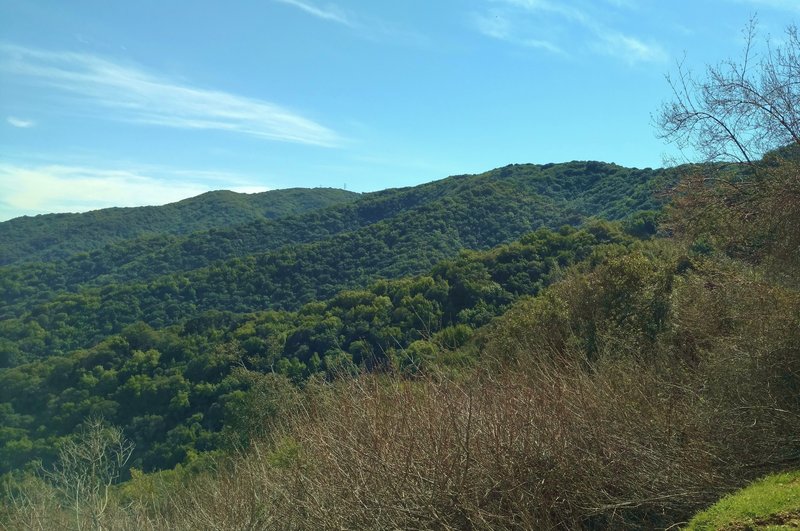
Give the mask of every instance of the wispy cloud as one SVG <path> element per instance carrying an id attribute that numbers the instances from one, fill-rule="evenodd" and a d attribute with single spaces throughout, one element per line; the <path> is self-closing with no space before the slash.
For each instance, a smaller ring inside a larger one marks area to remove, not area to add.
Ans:
<path id="1" fill-rule="evenodd" d="M 498 11 L 494 11 L 486 14 L 475 14 L 473 18 L 474 23 L 478 31 L 484 35 L 492 38 L 513 43 L 517 45 L 545 50 L 557 54 L 565 54 L 565 51 L 549 40 L 541 38 L 530 38 L 519 34 L 514 23 L 505 13 Z"/>
<path id="2" fill-rule="evenodd" d="M 586 22 L 588 17 L 583 10 L 567 1 L 558 2 L 554 2 L 550 0 L 495 0 L 499 3 L 504 3 L 517 6 L 533 12 L 546 12 L 558 14 L 568 19 L 576 20 L 582 22 Z"/>
<path id="3" fill-rule="evenodd" d="M 629 64 L 644 62 L 661 62 L 667 59 L 667 52 L 657 43 L 641 39 L 613 28 L 603 22 L 603 11 L 582 0 L 487 0 L 490 7 L 487 11 L 474 17 L 476 29 L 485 35 L 520 45 L 535 47 L 564 55 L 570 55 L 571 49 L 577 44 L 595 52 L 612 56 Z M 635 0 L 606 0 L 607 4 L 619 9 L 633 9 L 637 7 Z"/>
<path id="4" fill-rule="evenodd" d="M 289 5 L 297 8 L 313 16 L 348 26 L 354 27 L 355 23 L 342 9 L 334 5 L 328 5 L 324 7 L 320 7 L 309 2 L 298 0 L 274 0 L 275 2 Z"/>
<path id="5" fill-rule="evenodd" d="M 642 62 L 663 62 L 668 59 L 668 55 L 664 49 L 659 45 L 651 43 L 647 43 L 637 38 L 611 30 L 597 33 L 598 41 L 594 44 L 598 50 L 612 56 L 620 59 L 630 64 Z"/>
<path id="6" fill-rule="evenodd" d="M 557 54 L 565 56 L 568 55 L 567 52 L 552 42 L 550 41 L 539 39 L 527 38 L 522 40 L 518 42 L 523 46 L 531 48 L 536 48 L 548 51 Z"/>
<path id="7" fill-rule="evenodd" d="M 37 124 L 33 121 L 12 116 L 7 116 L 6 122 L 12 126 L 18 128 L 30 128 L 35 126 Z"/>
<path id="8" fill-rule="evenodd" d="M 176 201 L 211 190 L 223 188 L 250 193 L 268 189 L 238 176 L 221 173 L 175 170 L 160 168 L 126 170 L 78 165 L 44 164 L 0 164 L 0 221 L 23 215 L 58 212 L 80 212 L 113 206 L 129 206 L 158 205 Z"/>
<path id="9" fill-rule="evenodd" d="M 756 8 L 768 8 L 796 13 L 800 13 L 800 2 L 797 0 L 730 0 L 731 2 L 739 4 L 748 4 L 753 6 Z"/>
<path id="10" fill-rule="evenodd" d="M 639 6 L 638 0 L 605 0 L 610 4 L 615 7 L 619 8 L 634 9 L 638 8 Z"/>
<path id="11" fill-rule="evenodd" d="M 8 79 L 30 83 L 71 94 L 77 103 L 83 103 L 82 110 L 97 112 L 98 108 L 114 110 L 108 117 L 130 122 L 186 129 L 202 129 L 228 131 L 272 140 L 332 147 L 342 144 L 340 136 L 332 130 L 277 104 L 220 91 L 200 88 L 170 80 L 135 67 L 123 65 L 92 55 L 78 53 L 45 51 L 4 44 L 0 48 L 0 70 L 9 75 Z"/>
<path id="12" fill-rule="evenodd" d="M 378 42 L 386 42 L 417 47 L 424 46 L 429 46 L 431 41 L 429 37 L 413 29 L 400 27 L 379 18 L 370 15 L 363 11 L 357 12 L 346 10 L 335 4 L 329 3 L 322 6 L 307 0 L 271 0 L 276 3 L 288 5 L 320 19 L 340 24 L 349 28 L 360 38 Z"/>

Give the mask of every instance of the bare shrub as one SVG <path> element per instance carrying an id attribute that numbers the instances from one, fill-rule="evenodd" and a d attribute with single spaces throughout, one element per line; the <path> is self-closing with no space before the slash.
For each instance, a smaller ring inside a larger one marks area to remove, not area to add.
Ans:
<path id="1" fill-rule="evenodd" d="M 673 100 L 663 105 L 655 121 L 661 137 L 676 144 L 681 149 L 690 147 L 698 151 L 707 161 L 730 160 L 752 163 L 768 151 L 789 144 L 800 145 L 800 120 L 797 103 L 800 98 L 797 81 L 800 70 L 800 36 L 796 27 L 791 25 L 786 28 L 784 38 L 777 42 L 765 41 L 766 45 L 759 56 L 757 33 L 757 21 L 754 17 L 744 30 L 744 48 L 741 59 L 724 61 L 718 65 L 707 67 L 704 78 L 698 79 L 680 63 L 676 75 L 667 77 L 673 93 Z"/>
<path id="2" fill-rule="evenodd" d="M 145 527 L 156 529 L 189 529 L 226 530 L 279 529 L 292 527 L 285 521 L 290 512 L 287 507 L 286 485 L 277 480 L 280 476 L 255 448 L 252 455 L 225 460 L 214 473 L 205 473 L 193 478 L 191 485 L 168 494 L 168 498 L 160 511 L 154 513 L 145 505 L 132 504 L 128 511 L 127 519 L 145 523 Z"/>
<path id="3" fill-rule="evenodd" d="M 39 475 L 28 474 L 18 481 L 8 480 L 2 521 L 11 528 L 44 529 L 103 529 L 114 525 L 119 508 L 112 497 L 112 490 L 132 452 L 133 444 L 124 437 L 120 429 L 109 425 L 99 418 L 89 418 L 76 436 L 62 442 L 59 448 L 58 460 L 52 469 L 43 470 Z"/>
<path id="4" fill-rule="evenodd" d="M 296 428 L 293 434 L 307 459 L 293 471 L 295 516 L 318 528 L 482 529 L 615 527 L 659 525 L 688 514 L 702 502 L 712 500 L 730 484 L 722 481 L 706 438 L 709 427 L 690 409 L 696 397 L 689 388 L 667 381 L 651 367 L 617 361 L 604 364 L 591 373 L 576 360 L 560 359 L 514 367 L 493 376 L 486 373 L 466 382 L 399 381 L 367 376 L 347 384 L 324 417 Z"/>

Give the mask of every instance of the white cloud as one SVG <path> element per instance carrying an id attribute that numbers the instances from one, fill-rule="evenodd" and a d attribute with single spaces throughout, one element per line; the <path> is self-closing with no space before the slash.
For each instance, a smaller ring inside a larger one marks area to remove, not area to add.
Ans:
<path id="1" fill-rule="evenodd" d="M 112 118 L 129 122 L 187 129 L 205 129 L 227 131 L 273 140 L 331 147 L 342 144 L 342 139 L 334 131 L 283 107 L 267 101 L 245 97 L 221 91 L 198 88 L 159 77 L 135 67 L 121 65 L 96 56 L 77 53 L 45 51 L 10 45 L 0 45 L 0 70 L 20 80 L 72 94 L 84 106 L 97 112 L 97 107 L 113 110 Z"/>
<path id="2" fill-rule="evenodd" d="M 505 4 L 518 7 L 531 12 L 543 12 L 556 14 L 564 18 L 579 22 L 585 24 L 589 22 L 590 18 L 583 9 L 576 4 L 574 5 L 568 1 L 534 0 L 492 0 L 496 3 Z"/>
<path id="3" fill-rule="evenodd" d="M 591 3 L 581 0 L 488 0 L 492 7 L 488 12 L 474 17 L 476 29 L 485 35 L 524 46 L 534 47 L 569 56 L 568 48 L 580 43 L 587 49 L 617 58 L 629 64 L 644 62 L 663 62 L 668 58 L 667 53 L 658 43 L 648 42 L 610 27 L 603 22 L 604 12 Z M 632 9 L 638 7 L 634 0 L 606 0 L 612 5 L 619 8 Z"/>
<path id="4" fill-rule="evenodd" d="M 476 27 L 479 32 L 488 37 L 513 43 L 520 46 L 542 49 L 553 53 L 565 55 L 565 51 L 549 40 L 538 38 L 521 37 L 518 33 L 512 20 L 503 13 L 499 12 L 491 12 L 487 14 L 475 14 L 473 20 Z"/>
<path id="5" fill-rule="evenodd" d="M 231 191 L 239 193 L 250 194 L 261 193 L 269 190 L 270 189 L 262 186 L 240 186 L 238 187 L 232 187 Z"/>
<path id="6" fill-rule="evenodd" d="M 567 52 L 550 41 L 538 39 L 532 39 L 524 39 L 520 41 L 520 44 L 527 47 L 534 48 L 542 49 L 553 53 L 566 56 Z"/>
<path id="7" fill-rule="evenodd" d="M 268 189 L 245 180 L 238 176 L 221 173 L 163 169 L 144 169 L 126 170 L 54 164 L 0 164 L 0 221 L 23 215 L 58 212 L 81 212 L 114 206 L 129 206 L 160 205 L 195 196 L 210 190 L 223 188 L 250 193 Z"/>
<path id="8" fill-rule="evenodd" d="M 293 6 L 313 16 L 326 20 L 353 27 L 355 24 L 341 9 L 334 5 L 329 5 L 323 8 L 306 1 L 296 0 L 273 0 L 276 2 Z"/>
<path id="9" fill-rule="evenodd" d="M 358 36 L 365 39 L 378 42 L 386 42 L 417 47 L 426 47 L 432 43 L 429 37 L 413 29 L 399 27 L 361 12 L 347 11 L 335 4 L 328 3 L 323 6 L 306 0 L 273 0 L 273 2 L 291 6 L 315 17 L 340 24 L 346 26 L 355 31 Z"/>
<path id="10" fill-rule="evenodd" d="M 637 9 L 639 6 L 637 0 L 605 0 L 610 4 L 617 8 L 632 9 Z"/>
<path id="11" fill-rule="evenodd" d="M 36 125 L 35 121 L 18 118 L 13 116 L 9 116 L 6 120 L 8 124 L 12 125 L 13 127 L 20 128 L 30 128 Z"/>
<path id="12" fill-rule="evenodd" d="M 758 8 L 761 7 L 800 13 L 800 1 L 796 0 L 731 0 L 734 2 L 740 4 L 747 4 L 752 5 Z"/>
<path id="13" fill-rule="evenodd" d="M 652 43 L 646 43 L 636 38 L 616 32 L 612 31 L 607 33 L 598 34 L 600 41 L 597 43 L 598 49 L 609 55 L 619 58 L 630 64 L 641 62 L 665 62 L 668 58 L 668 54 L 660 45 Z"/>

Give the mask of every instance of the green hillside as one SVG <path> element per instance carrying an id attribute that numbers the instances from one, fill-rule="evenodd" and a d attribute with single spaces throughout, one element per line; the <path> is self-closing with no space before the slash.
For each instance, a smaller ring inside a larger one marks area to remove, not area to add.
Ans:
<path id="1" fill-rule="evenodd" d="M 73 290 L 81 284 L 99 285 L 128 280 L 146 280 L 159 275 L 204 267 L 216 261 L 278 249 L 284 246 L 318 241 L 383 222 L 389 228 L 416 240 L 436 240 L 434 231 L 442 232 L 455 239 L 451 248 L 485 248 L 514 239 L 525 232 L 543 226 L 557 227 L 565 223 L 575 224 L 592 215 L 618 220 L 636 210 L 652 208 L 657 204 L 652 193 L 664 171 L 628 169 L 606 163 L 575 163 L 553 165 L 515 165 L 478 175 L 453 177 L 417 187 L 364 194 L 353 203 L 270 221 L 260 220 L 179 237 L 163 234 L 134 239 L 65 260 L 2 269 L 4 276 L 36 288 L 36 293 L 25 293 L 25 298 L 50 289 Z M 15 295 L 5 292 L 4 300 L 13 301 Z M 420 271 L 429 266 L 429 262 L 419 267 Z M 418 217 L 422 223 L 410 223 Z"/>
<path id="2" fill-rule="evenodd" d="M 299 383 L 314 375 L 394 365 L 412 368 L 431 356 L 432 334 L 454 348 L 521 296 L 534 294 L 570 264 L 587 257 L 596 246 L 627 245 L 654 232 L 655 192 L 673 177 L 662 171 L 628 169 L 595 161 L 545 165 L 514 165 L 477 175 L 456 176 L 416 187 L 365 194 L 352 201 L 274 220 L 262 220 L 179 236 L 170 233 L 126 240 L 62 260 L 4 266 L 0 349 L 4 365 L 18 367 L 2 373 L 3 430 L 2 468 L 9 471 L 34 458 L 53 459 L 54 442 L 69 434 L 83 419 L 97 414 L 122 427 L 137 441 L 136 465 L 147 470 L 173 466 L 196 452 L 218 448 L 229 438 L 222 429 L 235 423 L 238 393 L 247 386 L 230 372 L 237 365 L 275 370 Z M 626 220 L 622 226 L 592 222 L 586 231 L 571 228 L 595 216 Z"/>
<path id="3" fill-rule="evenodd" d="M 186 273 L 185 281 L 127 284 L 66 295 L 31 310 L 27 320 L 7 320 L 30 335 L 7 343 L 37 353 L 37 358 L 0 371 L 0 458 L 7 494 L 0 516 L 12 528 L 33 514 L 57 528 L 77 519 L 103 519 L 105 527 L 228 528 L 244 521 L 252 528 L 663 529 L 684 524 L 699 510 L 764 474 L 796 467 L 800 454 L 797 421 L 800 416 L 800 295 L 796 282 L 799 263 L 785 209 L 776 209 L 796 187 L 796 167 L 787 162 L 752 173 L 714 174 L 716 185 L 691 188 L 693 175 L 684 178 L 655 235 L 653 212 L 634 214 L 621 221 L 589 220 L 579 228 L 541 229 L 484 251 L 462 251 L 414 276 L 378 280 L 288 309 L 261 308 L 247 311 L 251 296 L 268 285 L 244 283 L 262 270 L 272 271 L 272 279 L 291 278 L 285 290 L 301 286 L 295 264 L 324 280 L 322 272 L 347 263 L 348 256 L 383 256 L 360 240 L 348 248 L 345 239 L 360 231 L 334 236 L 340 263 L 297 259 L 303 249 L 335 249 L 318 243 L 300 245 L 280 263 L 264 254 Z M 108 509 L 98 516 L 90 493 L 67 505 L 76 452 L 86 447 L 125 457 L 118 486 L 109 493 Z M 146 310 L 118 332 L 96 327 L 106 311 L 124 312 L 138 304 Z M 200 287 L 209 290 L 184 307 L 181 294 Z M 759 186 L 743 186 L 743 179 L 758 179 Z M 33 472 L 41 461 L 47 474 Z M 97 337 L 80 336 L 90 328 Z M 153 314 L 163 322 L 145 322 Z"/>
<path id="4" fill-rule="evenodd" d="M 32 217 L 26 216 L 0 223 L 0 265 L 22 262 L 62 259 L 77 253 L 92 251 L 112 243 L 147 235 L 182 235 L 207 229 L 228 227 L 256 220 L 275 219 L 354 200 L 358 194 L 335 189 L 288 189 L 271 191 L 255 194 L 241 194 L 228 191 L 215 191 L 164 206 L 103 209 L 81 214 L 51 214 Z"/>
<path id="5" fill-rule="evenodd" d="M 662 172 L 608 172 L 592 180 L 588 164 L 511 167 L 476 176 L 462 176 L 411 189 L 384 192 L 302 216 L 329 219 L 346 210 L 360 227 L 137 282 L 106 281 L 101 275 L 70 293 L 51 288 L 39 301 L 15 300 L 2 324 L 7 368 L 0 369 L 0 467 L 9 493 L 2 518 L 19 522 L 18 499 L 58 520 L 59 477 L 69 478 L 69 454 L 93 440 L 127 440 L 122 486 L 113 493 L 114 519 L 170 528 L 224 527 L 244 514 L 259 527 L 425 528 L 483 522 L 478 528 L 666 528 L 687 520 L 699 509 L 753 479 L 795 464 L 798 458 L 800 305 L 791 211 L 776 208 L 796 186 L 793 162 L 779 161 L 745 173 L 734 167 L 712 167 L 715 186 L 693 187 L 694 172 L 682 177 L 669 208 L 655 213 L 651 190 L 670 176 Z M 569 172 L 576 183 L 572 192 L 548 196 L 543 174 Z M 224 493 L 244 502 L 235 510 L 227 503 L 205 512 Z M 588 218 L 589 213 L 621 218 L 617 221 Z M 39 462 L 53 476 L 36 475 Z M 514 240 L 481 250 L 489 241 Z"/>
<path id="6" fill-rule="evenodd" d="M 619 253 L 636 240 L 613 225 L 595 224 L 586 230 L 564 229 L 556 233 L 542 229 L 514 243 L 480 253 L 470 252 L 437 265 L 423 276 L 380 282 L 305 305 L 297 311 L 265 311 L 243 314 L 204 308 L 184 317 L 182 324 L 161 329 L 138 321 L 117 333 L 98 338 L 96 344 L 60 356 L 51 351 L 44 359 L 0 372 L 0 407 L 3 423 L 0 471 L 13 469 L 36 457 L 53 460 L 53 441 L 70 433 L 85 418 L 99 415 L 119 426 L 137 443 L 133 464 L 146 470 L 172 467 L 194 453 L 230 444 L 229 437 L 244 441 L 255 425 L 243 400 L 246 381 L 236 374 L 236 367 L 283 374 L 299 383 L 316 376 L 393 366 L 414 372 L 433 360 L 439 347 L 456 348 L 468 340 L 474 330 L 501 313 L 520 297 L 537 293 L 568 265 L 587 257 L 597 248 Z M 93 326 L 94 315 L 89 308 L 72 306 L 70 318 L 83 320 L 71 333 Z M 62 344 L 67 333 L 62 327 L 45 336 L 44 345 Z M 121 300 L 122 306 L 140 303 L 133 293 L 130 300 Z"/>
<path id="7" fill-rule="evenodd" d="M 669 176 L 662 171 L 625 169 L 617 166 L 594 162 L 553 165 L 516 165 L 473 176 L 458 176 L 413 188 L 366 194 L 354 202 L 272 222 L 257 222 L 233 228 L 197 233 L 171 244 L 163 239 L 136 240 L 62 261 L 4 267 L 2 280 L 3 306 L 0 325 L 0 347 L 5 365 L 87 347 L 135 322 L 143 321 L 156 328 L 181 322 L 207 309 L 243 313 L 268 309 L 294 309 L 313 300 L 329 298 L 341 290 L 361 287 L 375 280 L 423 273 L 439 261 L 456 255 L 461 249 L 484 249 L 509 241 L 538 228 L 578 224 L 593 215 L 617 219 L 657 206 L 653 193 Z"/>

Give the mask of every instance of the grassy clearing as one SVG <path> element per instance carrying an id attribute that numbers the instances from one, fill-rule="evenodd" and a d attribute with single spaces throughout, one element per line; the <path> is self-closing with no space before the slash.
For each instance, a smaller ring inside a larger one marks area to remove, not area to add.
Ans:
<path id="1" fill-rule="evenodd" d="M 755 529 L 762 530 L 797 529 L 800 525 L 800 470 L 792 472 L 768 476 L 737 492 L 725 497 L 708 509 L 700 513 L 692 519 L 687 529 L 699 531 L 704 530 L 748 530 Z"/>

